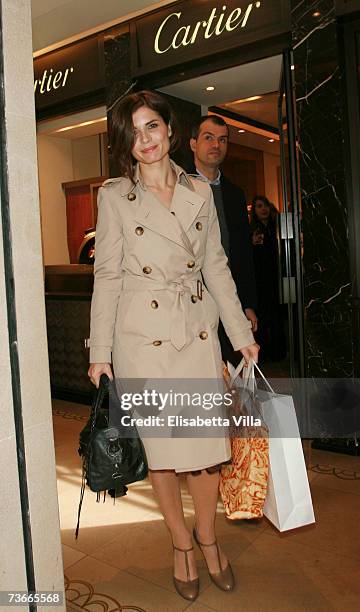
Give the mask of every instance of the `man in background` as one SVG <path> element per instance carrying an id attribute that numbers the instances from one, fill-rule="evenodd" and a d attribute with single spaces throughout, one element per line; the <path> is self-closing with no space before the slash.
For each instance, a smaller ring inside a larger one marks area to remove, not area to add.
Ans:
<path id="1" fill-rule="evenodd" d="M 194 154 L 194 162 L 196 174 L 203 180 L 209 183 L 213 192 L 220 227 L 222 244 L 229 261 L 229 264 L 246 317 L 251 321 L 253 333 L 257 330 L 256 303 L 256 289 L 252 248 L 249 227 L 245 194 L 241 189 L 232 183 L 224 176 L 219 167 L 226 157 L 228 145 L 229 131 L 227 124 L 222 117 L 216 115 L 202 116 L 192 130 L 192 136 L 190 140 L 190 146 Z M 219 327 L 219 337 L 224 361 L 230 360 L 235 366 L 239 359 L 234 352 L 221 323 Z"/>

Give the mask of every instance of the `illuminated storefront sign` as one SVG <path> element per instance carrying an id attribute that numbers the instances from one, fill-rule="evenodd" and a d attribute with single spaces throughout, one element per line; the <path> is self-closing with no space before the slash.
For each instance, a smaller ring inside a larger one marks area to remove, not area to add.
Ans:
<path id="1" fill-rule="evenodd" d="M 38 116 L 50 115 L 58 109 L 63 110 L 64 104 L 76 100 L 79 107 L 85 107 L 97 93 L 105 88 L 104 68 L 103 35 L 96 35 L 41 56 L 34 59 L 34 83 L 35 103 Z"/>
<path id="2" fill-rule="evenodd" d="M 209 0 L 184 0 L 171 6 L 159 10 L 131 21 L 130 27 L 132 50 L 132 70 L 135 75 L 144 74 L 231 49 L 247 44 L 284 34 L 290 34 L 290 9 L 288 0 L 261 0 L 250 2 L 246 0 L 225 0 L 221 1 Z"/>
<path id="3" fill-rule="evenodd" d="M 226 15 L 227 6 L 223 5 L 220 11 L 215 6 L 206 19 L 197 21 L 194 25 L 181 26 L 175 33 L 170 44 L 166 48 L 161 48 L 161 36 L 167 27 L 172 27 L 174 22 L 178 23 L 182 16 L 182 12 L 175 12 L 166 17 L 161 24 L 155 36 L 154 49 L 156 53 L 160 54 L 165 53 L 172 48 L 177 49 L 181 46 L 186 46 L 190 44 L 195 44 L 198 38 L 208 39 L 214 36 L 219 36 L 226 32 L 231 32 L 240 27 L 245 28 L 253 8 L 261 8 L 261 1 L 249 3 L 245 10 L 238 6 Z"/>
<path id="4" fill-rule="evenodd" d="M 45 69 L 41 77 L 35 80 L 34 85 L 34 91 L 36 95 L 36 93 L 45 94 L 53 89 L 55 90 L 66 85 L 69 73 L 74 73 L 74 67 L 68 67 L 63 71 L 59 70 L 54 74 L 54 68 Z"/>

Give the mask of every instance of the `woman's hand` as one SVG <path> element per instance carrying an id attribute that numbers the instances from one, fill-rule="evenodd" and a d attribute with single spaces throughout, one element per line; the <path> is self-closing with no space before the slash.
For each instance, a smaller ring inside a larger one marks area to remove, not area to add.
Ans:
<path id="1" fill-rule="evenodd" d="M 256 364 L 258 361 L 258 355 L 260 348 L 259 344 L 254 343 L 252 344 L 247 346 L 240 349 L 240 351 L 245 359 L 246 365 L 247 366 L 250 360 L 253 360 Z"/>
<path id="2" fill-rule="evenodd" d="M 264 234 L 258 229 L 257 229 L 253 232 L 252 237 L 252 243 L 254 246 L 259 245 L 263 245 L 264 239 Z"/>
<path id="3" fill-rule="evenodd" d="M 113 380 L 113 375 L 110 363 L 91 363 L 88 371 L 88 375 L 92 383 L 98 388 L 101 375 L 106 374 L 110 380 Z"/>

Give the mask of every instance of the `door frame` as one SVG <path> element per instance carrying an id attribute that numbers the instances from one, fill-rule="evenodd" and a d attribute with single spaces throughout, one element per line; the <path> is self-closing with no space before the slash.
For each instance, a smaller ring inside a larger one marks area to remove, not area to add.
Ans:
<path id="1" fill-rule="evenodd" d="M 282 120 L 282 102 L 285 95 L 288 143 L 287 144 L 289 159 L 289 192 L 288 196 L 291 202 L 291 230 L 287 225 L 287 230 L 292 231 L 294 243 L 295 260 L 292 266 L 289 245 L 289 238 L 286 238 L 285 258 L 287 276 L 290 284 L 290 277 L 295 277 L 297 324 L 295 330 L 295 322 L 293 318 L 293 312 L 290 286 L 289 290 L 289 300 L 288 305 L 289 323 L 290 377 L 298 376 L 302 378 L 305 376 L 305 349 L 303 271 L 301 249 L 301 203 L 298 152 L 298 134 L 296 114 L 295 86 L 293 76 L 294 70 L 293 55 L 290 49 L 283 50 L 282 69 L 279 90 L 279 125 L 284 209 L 285 213 L 290 212 L 286 208 L 287 183 L 285 157 L 285 144 L 283 139 Z M 296 357 L 295 352 L 294 334 L 298 334 L 296 341 L 298 348 Z M 297 360 L 298 367 L 294 368 Z"/>

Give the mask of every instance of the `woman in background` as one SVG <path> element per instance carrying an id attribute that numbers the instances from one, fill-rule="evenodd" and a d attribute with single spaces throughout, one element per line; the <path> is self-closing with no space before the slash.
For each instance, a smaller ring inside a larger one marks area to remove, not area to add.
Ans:
<path id="1" fill-rule="evenodd" d="M 286 354 L 285 340 L 279 300 L 279 268 L 277 234 L 277 211 L 274 205 L 264 196 L 256 196 L 252 202 L 250 228 L 252 240 L 258 303 L 257 313 L 259 322 L 256 337 L 257 341 L 261 346 L 261 361 L 278 361 L 284 359 Z"/>

